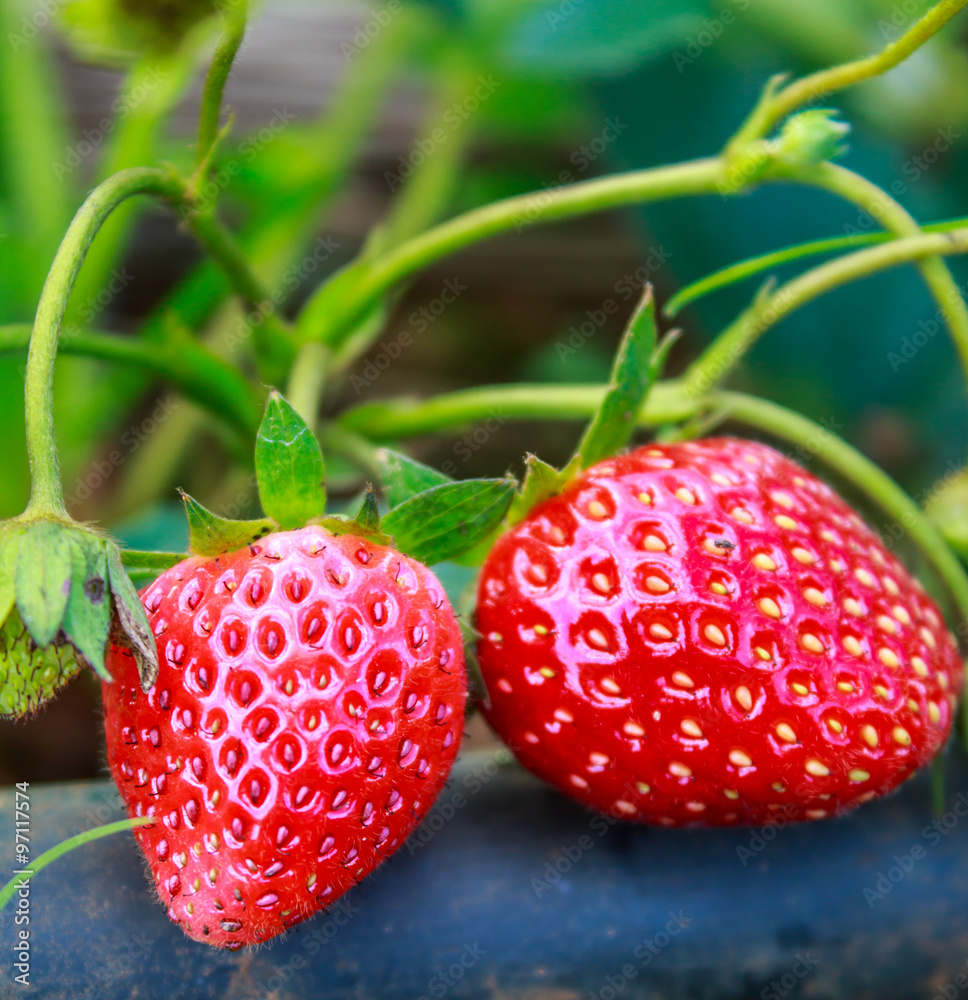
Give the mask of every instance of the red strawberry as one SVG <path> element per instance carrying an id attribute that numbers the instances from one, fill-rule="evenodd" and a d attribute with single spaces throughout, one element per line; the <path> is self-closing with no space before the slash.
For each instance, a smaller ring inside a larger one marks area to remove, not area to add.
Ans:
<path id="1" fill-rule="evenodd" d="M 544 502 L 498 541 L 485 564 L 479 587 L 480 664 L 490 697 L 484 714 L 526 767 L 584 803 L 617 816 L 661 825 L 765 823 L 781 812 L 789 819 L 820 819 L 890 790 L 937 753 L 948 734 L 962 677 L 960 657 L 935 605 L 874 534 L 827 485 L 767 446 L 733 439 L 649 446 L 592 467 L 558 496 Z"/>
<path id="2" fill-rule="evenodd" d="M 116 681 L 103 687 L 109 767 L 133 816 L 157 815 L 159 823 L 136 831 L 168 915 L 195 939 L 232 949 L 268 939 L 334 902 L 402 844 L 439 795 L 458 750 L 463 726 L 465 675 L 460 631 L 443 591 L 428 569 L 394 550 L 351 535 L 333 536 L 318 526 L 271 535 L 257 546 L 214 559 L 191 558 L 169 570 L 142 593 L 162 661 L 158 680 L 147 694 L 142 691 L 131 655 L 115 648 L 108 662 Z"/>

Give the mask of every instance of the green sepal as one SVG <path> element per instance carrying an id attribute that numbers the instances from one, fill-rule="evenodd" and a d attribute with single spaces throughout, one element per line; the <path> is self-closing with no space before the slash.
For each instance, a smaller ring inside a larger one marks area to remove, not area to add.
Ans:
<path id="1" fill-rule="evenodd" d="M 560 493 L 580 471 L 581 466 L 579 456 L 574 456 L 563 470 L 558 470 L 529 452 L 526 458 L 526 468 L 525 475 L 521 488 L 513 500 L 508 513 L 508 524 L 513 525 L 519 522 L 538 504 Z"/>
<path id="2" fill-rule="evenodd" d="M 325 506 L 325 468 L 319 443 L 306 423 L 278 391 L 273 390 L 270 394 L 263 420 L 258 432 L 255 451 L 255 463 L 261 501 L 265 514 L 285 530 L 299 528 L 323 513 Z"/>
<path id="3" fill-rule="evenodd" d="M 230 520 L 222 518 L 208 510 L 183 491 L 181 494 L 189 524 L 189 547 L 192 553 L 206 557 L 212 557 L 241 548 L 262 538 L 279 527 L 273 520 L 266 518 L 250 520 Z"/>
<path id="4" fill-rule="evenodd" d="M 87 542 L 75 536 L 73 548 L 73 580 L 62 627 L 65 636 L 78 655 L 103 679 L 111 681 L 105 662 L 105 651 L 111 628 L 112 612 L 112 597 L 108 577 L 108 560 L 106 547 L 111 543 L 92 537 Z"/>
<path id="5" fill-rule="evenodd" d="M 159 668 L 156 643 L 144 608 L 131 580 L 124 569 L 118 549 L 112 545 L 107 548 L 108 578 L 116 615 L 116 642 L 129 648 L 134 656 L 143 689 L 148 690 L 157 678 Z"/>
<path id="6" fill-rule="evenodd" d="M 664 371 L 671 349 L 681 337 L 683 331 L 679 328 L 675 328 L 667 333 L 659 342 L 652 356 L 650 363 L 650 377 L 652 386 L 659 380 Z"/>
<path id="7" fill-rule="evenodd" d="M 14 574 L 15 600 L 23 622 L 37 646 L 45 647 L 51 644 L 61 629 L 67 607 L 72 581 L 72 548 L 69 530 L 62 524 L 52 521 L 38 521 L 26 527 L 19 539 Z"/>
<path id="8" fill-rule="evenodd" d="M 388 506 L 392 509 L 413 496 L 433 487 L 453 482 L 450 477 L 401 453 L 388 448 L 382 448 L 377 451 L 377 462 Z"/>
<path id="9" fill-rule="evenodd" d="M 190 557 L 184 553 L 174 553 L 132 550 L 122 550 L 121 555 L 122 564 L 136 587 L 141 588 L 152 582 L 165 571 Z"/>
<path id="10" fill-rule="evenodd" d="M 375 492 L 371 484 L 367 485 L 360 508 L 355 517 L 333 514 L 314 519 L 312 523 L 320 525 L 334 534 L 352 534 L 366 537 L 380 544 L 388 544 L 393 540 L 382 529 L 378 504 Z"/>
<path id="11" fill-rule="evenodd" d="M 598 411 L 586 430 L 578 448 L 582 469 L 616 453 L 627 445 L 634 431 L 637 417 L 654 381 L 654 357 L 657 341 L 654 300 L 651 286 L 647 285 L 642 298 L 626 329 L 616 355 L 607 392 Z"/>
<path id="12" fill-rule="evenodd" d="M 412 497 L 390 510 L 382 519 L 382 530 L 393 537 L 397 548 L 419 561 L 429 565 L 451 559 L 470 550 L 487 537 L 502 521 L 513 499 L 516 486 L 514 479 L 476 479 L 438 485 Z"/>
<path id="13" fill-rule="evenodd" d="M 0 534 L 0 626 L 7 620 L 15 604 L 15 573 L 18 533 L 16 529 L 7 526 Z"/>
<path id="14" fill-rule="evenodd" d="M 381 528 L 381 518 L 377 498 L 372 485 L 368 483 L 366 487 L 361 506 L 354 520 L 362 533 L 367 535 L 379 533 Z"/>

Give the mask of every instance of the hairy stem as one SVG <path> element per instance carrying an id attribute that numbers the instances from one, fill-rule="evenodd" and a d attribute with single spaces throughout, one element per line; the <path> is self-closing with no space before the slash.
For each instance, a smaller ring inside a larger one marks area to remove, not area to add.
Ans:
<path id="1" fill-rule="evenodd" d="M 141 168 L 120 172 L 92 192 L 76 214 L 57 252 L 39 301 L 31 338 L 25 377 L 27 447 L 31 471 L 31 495 L 27 512 L 65 516 L 54 433 L 52 384 L 60 330 L 70 294 L 87 250 L 103 222 L 117 206 L 128 198 L 141 194 L 148 194 L 171 200 L 179 200 L 183 192 L 182 183 L 172 174 L 161 169 Z"/>

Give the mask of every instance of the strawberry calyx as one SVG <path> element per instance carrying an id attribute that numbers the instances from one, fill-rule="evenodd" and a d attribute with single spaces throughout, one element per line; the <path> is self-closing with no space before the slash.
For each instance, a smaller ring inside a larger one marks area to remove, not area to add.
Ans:
<path id="1" fill-rule="evenodd" d="M 158 672 L 157 650 L 136 590 L 123 568 L 119 548 L 111 539 L 65 515 L 27 513 L 0 525 L 0 714 L 17 718 L 34 713 L 86 665 L 108 680 L 105 658 L 109 641 L 130 650 L 136 659 L 142 683 L 150 686 Z"/>
<path id="2" fill-rule="evenodd" d="M 189 527 L 189 552 L 208 559 L 252 545 L 275 533 L 317 524 L 335 535 L 351 534 L 393 547 L 427 565 L 460 558 L 476 550 L 501 529 L 518 484 L 510 477 L 457 481 L 400 453 L 384 448 L 377 455 L 388 509 L 382 514 L 375 490 L 367 483 L 356 515 L 326 512 L 325 464 L 320 446 L 310 427 L 276 389 L 271 391 L 256 441 L 255 458 L 257 484 L 264 516 L 240 521 L 221 517 L 181 491 Z M 161 553 L 129 553 L 127 563 L 134 577 L 146 583 L 185 556 Z"/>
<path id="3" fill-rule="evenodd" d="M 599 408 L 589 423 L 571 460 L 559 471 L 530 452 L 526 457 L 526 473 L 520 490 L 516 495 L 509 510 L 508 527 L 520 523 L 535 506 L 561 493 L 588 467 L 625 449 L 633 437 L 638 416 L 654 384 L 660 379 L 670 352 L 682 331 L 673 330 L 660 340 L 658 335 L 653 288 L 646 283 L 643 294 L 627 325 L 616 354 L 608 386 Z"/>

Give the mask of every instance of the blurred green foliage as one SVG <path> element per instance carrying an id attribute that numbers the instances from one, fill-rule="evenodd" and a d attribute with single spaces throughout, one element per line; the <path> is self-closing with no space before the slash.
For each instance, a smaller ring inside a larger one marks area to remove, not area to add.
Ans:
<path id="1" fill-rule="evenodd" d="M 348 247 L 324 254 L 310 277 L 293 275 L 317 244 L 389 93 L 405 77 L 418 77 L 427 96 L 427 128 L 491 74 L 500 85 L 467 116 L 451 145 L 401 185 L 379 239 L 397 241 L 452 213 L 507 195 L 619 169 L 642 167 L 710 154 L 736 129 L 771 73 L 808 71 L 879 48 L 929 6 L 912 0 L 576 0 L 399 0 L 387 25 L 349 61 L 340 91 L 320 120 L 295 122 L 267 144 L 235 134 L 222 146 L 216 168 L 235 164 L 219 196 L 255 269 L 267 287 L 283 289 L 286 310 L 347 259 Z M 29 321 L 56 245 L 90 184 L 125 166 L 167 159 L 189 171 L 194 151 L 168 125 L 211 48 L 217 19 L 195 21 L 205 2 L 161 3 L 164 31 L 145 27 L 149 0 L 78 0 L 59 10 L 52 30 L 32 0 L 5 0 L 0 12 L 0 195 L 0 323 Z M 745 387 L 801 410 L 857 441 L 913 489 L 963 457 L 968 417 L 954 353 L 912 268 L 867 280 L 812 304 L 759 344 L 743 368 Z M 139 547 L 176 548 L 182 528 L 168 505 L 176 482 L 244 516 L 252 498 L 250 457 L 216 422 L 187 405 L 173 407 L 151 432 L 142 431 L 161 397 L 143 373 L 63 357 L 56 390 L 65 484 L 96 483 L 98 464 L 118 450 L 125 460 L 74 503 L 85 515 L 106 519 Z M 957 23 L 892 73 L 842 96 L 837 107 L 853 127 L 846 162 L 890 190 L 921 220 L 963 215 L 968 143 L 968 60 Z M 626 213 L 644 262 L 659 247 L 665 262 L 652 276 L 662 300 L 681 285 L 735 260 L 802 240 L 871 228 L 873 222 L 821 192 L 772 187 L 739 199 L 708 197 Z M 534 315 L 549 326 L 505 343 L 478 334 L 502 318 L 487 301 L 460 301 L 406 361 L 417 389 L 472 378 L 590 381 L 604 378 L 625 317 L 618 315 L 577 360 L 564 363 L 554 343 L 596 303 L 565 293 L 556 309 Z M 177 282 L 143 305 L 138 335 L 160 341 L 188 328 L 243 366 L 249 365 L 243 318 L 217 268 L 188 259 Z M 127 66 L 112 126 L 92 156 L 81 155 L 53 54 L 64 39 L 76 58 Z M 132 236 L 152 209 L 138 202 L 113 218 L 83 268 L 69 323 L 110 327 L 113 308 L 98 306 L 131 252 Z M 0 515 L 13 514 L 24 504 L 28 474 L 22 448 L 22 356 L 0 357 L 0 420 L 10 443 L 0 484 Z M 748 303 L 754 289 L 747 285 L 720 292 L 680 317 L 688 332 L 672 361 L 679 366 Z M 570 430 L 535 431 L 527 447 L 568 448 Z M 467 467 L 468 474 L 508 461 L 506 452 L 484 452 Z M 336 455 L 328 465 L 333 478 L 349 471 Z M 140 86 L 150 97 L 125 103 L 124 96 Z M 959 282 L 968 278 L 963 262 L 953 262 Z M 528 275 L 514 274 L 509 284 L 519 290 Z M 145 86 L 161 65 L 163 84 Z M 609 122 L 626 123 L 601 140 Z"/>

